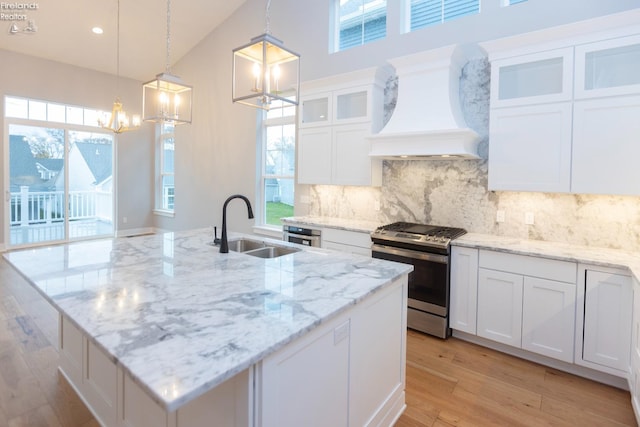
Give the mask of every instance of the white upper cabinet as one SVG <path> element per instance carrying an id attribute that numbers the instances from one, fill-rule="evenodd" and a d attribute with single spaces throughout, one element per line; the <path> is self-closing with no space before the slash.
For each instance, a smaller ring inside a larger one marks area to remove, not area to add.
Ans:
<path id="1" fill-rule="evenodd" d="M 572 140 L 571 117 L 572 110 L 570 102 L 496 109 L 492 109 L 490 114 L 491 130 L 491 140 L 489 146 L 489 189 L 496 190 L 562 192 L 570 192 L 571 164 L 571 144 Z"/>
<path id="2" fill-rule="evenodd" d="M 571 100 L 572 94 L 573 52 L 571 47 L 526 55 L 522 55 L 492 62 L 491 104 L 492 108 L 497 108 L 510 106 L 563 101 Z"/>
<path id="3" fill-rule="evenodd" d="M 370 148 L 369 135 L 382 129 L 383 113 L 383 90 L 391 71 L 388 67 L 379 67 L 335 76 L 302 84 L 299 118 L 298 159 L 298 170 L 297 181 L 301 184 L 323 184 L 380 186 L 382 178 L 382 161 L 369 156 Z"/>
<path id="4" fill-rule="evenodd" d="M 317 94 L 309 98 L 302 98 L 300 104 L 301 115 L 300 116 L 300 127 L 321 126 L 327 125 L 332 114 L 331 93 L 324 93 L 322 94 Z"/>
<path id="5" fill-rule="evenodd" d="M 640 168 L 637 163 L 640 158 L 640 145 L 638 141 L 640 133 L 640 94 L 635 96 L 611 97 L 576 101 L 574 105 L 574 122 L 572 156 L 573 159 L 571 185 L 572 192 L 579 193 L 632 195 L 640 195 Z"/>
<path id="6" fill-rule="evenodd" d="M 575 98 L 579 99 L 595 97 L 636 94 L 640 92 L 640 34 L 635 36 L 623 37 L 577 46 L 575 50 L 576 71 L 575 78 Z"/>
<path id="7" fill-rule="evenodd" d="M 491 63 L 491 100 L 489 148 L 488 189 L 494 191 L 521 191 L 564 192 L 587 194 L 640 195 L 640 177 L 635 164 L 640 152 L 635 136 L 640 134 L 640 21 L 640 10 L 623 13 L 492 41 L 481 44 L 488 52 Z"/>

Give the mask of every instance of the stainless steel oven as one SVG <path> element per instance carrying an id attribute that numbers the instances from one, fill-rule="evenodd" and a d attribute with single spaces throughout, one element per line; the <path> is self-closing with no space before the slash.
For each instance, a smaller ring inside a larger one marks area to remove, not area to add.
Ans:
<path id="1" fill-rule="evenodd" d="M 288 242 L 300 244 L 313 247 L 321 247 L 321 230 L 316 229 L 299 227 L 290 225 L 283 225 L 283 240 Z"/>
<path id="2" fill-rule="evenodd" d="M 450 241 L 466 232 L 462 229 L 400 222 L 387 225 L 379 228 L 372 233 L 372 254 L 374 258 L 384 259 L 413 265 L 414 269 L 409 275 L 408 286 L 408 327 L 443 338 L 449 337 L 450 333 L 448 318 L 449 308 Z"/>

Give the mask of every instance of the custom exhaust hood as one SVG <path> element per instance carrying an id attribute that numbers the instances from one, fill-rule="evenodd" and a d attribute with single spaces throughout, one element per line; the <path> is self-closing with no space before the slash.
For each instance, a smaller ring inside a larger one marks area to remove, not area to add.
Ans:
<path id="1" fill-rule="evenodd" d="M 397 58 L 387 61 L 395 67 L 398 78 L 398 92 L 395 110 L 387 124 L 380 132 L 369 137 L 371 147 L 370 156 L 388 159 L 432 159 L 451 158 L 478 159 L 477 148 L 479 135 L 466 125 L 460 106 L 459 83 L 462 68 L 469 59 L 483 57 L 482 51 L 476 46 L 452 45 Z"/>

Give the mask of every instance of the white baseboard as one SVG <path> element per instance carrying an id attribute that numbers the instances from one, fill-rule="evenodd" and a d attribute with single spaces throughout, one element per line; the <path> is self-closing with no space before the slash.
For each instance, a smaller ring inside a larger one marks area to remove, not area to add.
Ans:
<path id="1" fill-rule="evenodd" d="M 116 237 L 130 237 L 148 234 L 155 234 L 157 230 L 155 228 L 151 227 L 147 227 L 143 228 L 139 228 L 127 229 L 118 230 L 116 234 Z"/>
<path id="2" fill-rule="evenodd" d="M 524 350 L 499 343 L 480 337 L 456 330 L 453 330 L 453 337 L 489 348 L 546 366 L 553 368 L 621 389 L 629 391 L 629 385 L 626 379 L 606 373 L 540 355 Z"/>
<path id="3" fill-rule="evenodd" d="M 0 253 L 5 252 L 6 250 L 6 248 L 4 244 L 2 243 L 0 243 Z"/>

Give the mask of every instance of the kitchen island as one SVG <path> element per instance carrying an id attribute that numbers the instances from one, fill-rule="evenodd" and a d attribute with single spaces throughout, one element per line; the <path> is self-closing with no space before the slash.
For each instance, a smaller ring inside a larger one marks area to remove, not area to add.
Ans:
<path id="1" fill-rule="evenodd" d="M 13 252 L 3 255 L 60 313 L 60 370 L 104 426 L 182 426 L 391 425 L 404 409 L 404 379 L 406 312 L 406 277 L 412 267 L 360 256 L 310 248 L 277 258 L 263 259 L 236 252 L 221 255 L 211 244 L 208 229 L 82 242 Z"/>

